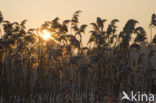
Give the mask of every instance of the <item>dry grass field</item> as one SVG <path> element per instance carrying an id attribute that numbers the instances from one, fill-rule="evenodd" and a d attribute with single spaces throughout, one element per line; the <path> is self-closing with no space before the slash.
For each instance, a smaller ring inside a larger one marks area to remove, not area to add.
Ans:
<path id="1" fill-rule="evenodd" d="M 80 25 L 79 16 L 82 11 L 77 11 L 73 14 L 72 19 L 62 21 L 61 23 L 58 17 L 50 21 L 46 21 L 40 28 L 34 29 L 35 28 L 26 29 L 25 24 L 28 20 L 23 20 L 21 23 L 8 21 L 4 19 L 2 13 L 0 13 L 0 85 L 0 103 L 120 103 L 120 95 L 123 90 L 128 92 L 132 91 L 142 91 L 156 94 L 156 35 L 153 33 L 147 34 L 143 27 L 137 27 L 136 24 L 140 22 L 137 20 L 131 19 L 126 22 L 124 27 L 120 33 L 118 34 L 116 29 L 117 27 L 116 23 L 120 23 L 119 19 L 113 19 L 108 26 L 105 25 L 106 19 L 98 17 L 95 23 L 85 24 Z M 91 27 L 89 40 L 86 46 L 82 43 L 83 35 L 88 35 L 85 30 L 89 26 Z M 151 23 L 149 29 L 155 29 L 156 25 L 156 16 L 154 13 L 150 19 Z M 152 38 L 146 38 L 148 34 Z M 126 103 L 130 102 L 124 101 Z"/>

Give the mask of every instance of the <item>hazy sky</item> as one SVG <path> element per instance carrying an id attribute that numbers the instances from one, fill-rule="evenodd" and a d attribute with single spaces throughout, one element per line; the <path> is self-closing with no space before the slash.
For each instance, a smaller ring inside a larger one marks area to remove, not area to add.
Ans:
<path id="1" fill-rule="evenodd" d="M 73 13 L 74 12 L 78 10 L 82 10 L 83 12 L 80 17 L 80 22 L 90 24 L 88 23 L 93 22 L 95 21 L 97 16 L 108 20 L 107 23 L 109 23 L 112 19 L 116 18 L 120 20 L 120 23 L 118 23 L 120 29 L 122 28 L 128 19 L 134 19 L 138 20 L 143 27 L 147 30 L 148 26 L 149 25 L 152 13 L 156 13 L 156 0 L 0 0 L 0 11 L 2 11 L 3 15 L 7 20 L 14 21 L 23 21 L 21 20 L 26 19 L 28 20 L 27 25 L 29 27 L 38 27 L 45 21 L 50 21 L 57 16 L 61 19 L 70 19 Z"/>

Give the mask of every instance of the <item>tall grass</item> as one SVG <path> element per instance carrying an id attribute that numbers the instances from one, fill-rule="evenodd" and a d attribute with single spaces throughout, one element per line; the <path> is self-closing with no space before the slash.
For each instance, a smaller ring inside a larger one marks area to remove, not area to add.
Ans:
<path id="1" fill-rule="evenodd" d="M 27 20 L 22 21 L 21 23 L 8 21 L 4 20 L 2 15 L 0 12 L 0 36 L 1 34 L 0 43 L 0 103 L 111 103 L 120 103 L 120 95 L 122 90 L 129 91 L 140 91 L 156 93 L 156 67 L 155 69 L 156 36 L 151 37 L 152 41 L 147 41 L 147 34 L 143 27 L 135 27 L 138 21 L 133 19 L 128 20 L 123 29 L 118 35 L 116 31 L 116 23 L 120 21 L 117 19 L 112 20 L 107 29 L 104 29 L 106 20 L 98 17 L 95 23 L 91 23 L 92 29 L 90 32 L 90 37 L 86 48 L 83 44 L 82 39 L 88 24 L 79 25 L 79 15 L 82 11 L 76 11 L 71 19 L 60 22 L 58 17 L 51 21 L 46 21 L 39 29 L 26 29 L 25 24 Z M 53 39 L 45 40 L 37 34 L 43 30 L 47 30 L 53 34 Z M 156 17 L 154 13 L 151 22 L 151 30 L 156 26 Z"/>

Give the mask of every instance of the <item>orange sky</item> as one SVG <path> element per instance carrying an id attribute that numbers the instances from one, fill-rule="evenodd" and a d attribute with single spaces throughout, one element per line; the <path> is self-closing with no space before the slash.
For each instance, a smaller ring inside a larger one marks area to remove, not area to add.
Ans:
<path id="1" fill-rule="evenodd" d="M 21 20 L 26 19 L 28 20 L 27 25 L 27 27 L 32 27 L 36 28 L 40 26 L 44 21 L 50 21 L 57 16 L 62 19 L 70 19 L 73 13 L 77 10 L 82 10 L 83 12 L 80 17 L 80 22 L 83 23 L 89 24 L 90 22 L 94 22 L 97 16 L 108 20 L 106 24 L 108 24 L 112 19 L 116 18 L 120 20 L 120 23 L 118 23 L 119 29 L 120 31 L 128 19 L 135 19 L 139 21 L 141 26 L 143 26 L 146 30 L 148 33 L 148 27 L 152 13 L 156 13 L 156 0 L 0 0 L 0 10 L 3 14 L 5 19 L 12 21 L 23 21 Z"/>

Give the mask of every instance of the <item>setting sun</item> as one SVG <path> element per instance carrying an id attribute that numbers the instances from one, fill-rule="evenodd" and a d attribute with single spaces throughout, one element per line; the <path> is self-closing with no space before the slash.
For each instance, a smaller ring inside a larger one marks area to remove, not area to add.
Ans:
<path id="1" fill-rule="evenodd" d="M 51 38 L 51 33 L 46 30 L 44 30 L 38 34 L 45 40 L 47 40 Z"/>

